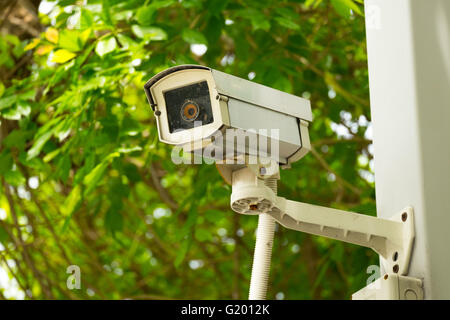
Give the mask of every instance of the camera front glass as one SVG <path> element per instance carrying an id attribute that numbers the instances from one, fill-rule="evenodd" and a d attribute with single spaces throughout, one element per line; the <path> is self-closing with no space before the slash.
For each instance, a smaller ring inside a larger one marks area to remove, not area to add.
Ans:
<path id="1" fill-rule="evenodd" d="M 194 126 L 210 124 L 214 121 L 209 89 L 206 81 L 199 82 L 189 85 L 166 91 L 163 93 L 165 101 L 169 128 L 169 132 L 172 133 L 176 130 L 182 130 L 194 128 Z"/>

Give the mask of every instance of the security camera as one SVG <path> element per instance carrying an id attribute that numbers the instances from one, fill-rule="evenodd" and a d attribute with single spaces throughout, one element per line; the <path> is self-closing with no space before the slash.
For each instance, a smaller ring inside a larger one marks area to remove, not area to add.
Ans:
<path id="1" fill-rule="evenodd" d="M 384 270 L 393 270 L 395 278 L 401 276 L 406 283 L 413 283 L 416 297 L 423 297 L 420 279 L 406 277 L 414 238 L 414 223 L 413 208 L 407 207 L 388 220 L 360 214 L 293 201 L 277 196 L 277 182 L 280 178 L 279 170 L 302 158 L 310 149 L 308 126 L 312 119 L 311 107 L 308 100 L 209 68 L 196 65 L 182 65 L 167 69 L 155 75 L 144 86 L 148 100 L 155 114 L 160 141 L 178 146 L 195 155 L 198 151 L 215 161 L 223 178 L 232 185 L 231 208 L 239 214 L 258 214 L 259 218 L 249 295 L 249 299 L 265 299 L 275 225 L 275 221 L 287 228 L 372 248 L 380 255 Z M 356 294 L 355 297 L 375 296 L 369 286 Z M 398 297 L 399 293 L 387 287 L 379 294 L 384 297 L 385 291 Z M 262 166 L 260 159 L 270 160 Z M 247 160 L 258 160 L 254 164 Z M 233 161 L 243 159 L 243 163 Z"/>
<path id="2" fill-rule="evenodd" d="M 212 156 L 217 160 L 228 160 L 246 156 L 265 157 L 287 166 L 303 157 L 310 149 L 308 125 L 312 120 L 310 101 L 305 99 L 206 67 L 197 65 L 180 65 L 165 70 L 155 75 L 144 86 L 147 98 L 155 115 L 160 139 L 164 143 L 182 146 L 185 151 L 200 152 L 216 148 Z M 231 153 L 226 146 L 234 147 Z"/>

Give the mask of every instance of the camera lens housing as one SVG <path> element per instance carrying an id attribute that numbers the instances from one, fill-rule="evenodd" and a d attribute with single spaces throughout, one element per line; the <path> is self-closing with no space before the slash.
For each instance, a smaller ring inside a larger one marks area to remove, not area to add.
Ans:
<path id="1" fill-rule="evenodd" d="M 164 97 L 167 108 L 167 117 L 170 133 L 172 133 L 176 130 L 182 130 L 194 128 L 194 122 L 201 122 L 200 126 L 212 123 L 214 120 L 209 89 L 206 81 L 200 82 L 170 90 L 164 92 Z"/>
<path id="2" fill-rule="evenodd" d="M 181 146 L 185 152 L 202 152 L 205 157 L 212 155 L 211 151 L 223 150 L 217 154 L 217 160 L 237 159 L 238 157 L 255 156 L 263 158 L 272 158 L 281 165 L 287 166 L 303 157 L 310 149 L 308 126 L 312 119 L 310 102 L 305 99 L 206 67 L 197 65 L 180 65 L 161 71 L 146 82 L 144 88 L 149 104 L 154 112 L 160 141 L 173 145 Z M 223 146 L 232 146 L 230 152 Z"/>

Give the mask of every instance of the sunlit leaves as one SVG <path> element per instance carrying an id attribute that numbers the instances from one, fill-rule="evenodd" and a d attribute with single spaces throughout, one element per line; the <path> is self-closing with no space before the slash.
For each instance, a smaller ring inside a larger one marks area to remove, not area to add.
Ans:
<path id="1" fill-rule="evenodd" d="M 331 3 L 338 13 L 347 18 L 351 15 L 350 10 L 351 10 L 360 15 L 362 15 L 362 12 L 359 6 L 352 0 L 331 0 Z"/>
<path id="2" fill-rule="evenodd" d="M 315 8 L 317 7 L 321 4 L 323 0 L 306 0 L 304 4 L 306 8 L 310 8 L 311 7 Z"/>
<path id="3" fill-rule="evenodd" d="M 145 6 L 138 9 L 136 14 L 136 18 L 140 25 L 145 26 L 151 25 L 153 23 L 155 16 L 157 12 L 156 8 L 153 6 Z"/>
<path id="4" fill-rule="evenodd" d="M 42 34 L 29 41 L 9 34 L 0 38 L 0 66 L 3 75 L 7 75 L 24 59 L 13 79 L 2 79 L 0 86 L 0 109 L 3 134 L 0 153 L 0 174 L 10 186 L 19 216 L 30 214 L 29 224 L 33 227 L 32 257 L 40 262 L 39 240 L 45 239 L 45 251 L 50 268 L 63 271 L 62 258 L 56 242 L 26 190 L 31 176 L 39 180 L 39 185 L 33 196 L 54 225 L 72 262 L 83 266 L 83 277 L 107 298 L 124 298 L 145 291 L 137 284 L 145 280 L 146 290 L 177 298 L 230 298 L 232 288 L 227 281 L 216 281 L 221 276 L 245 280 L 249 276 L 256 218 L 236 216 L 229 208 L 230 186 L 225 184 L 213 166 L 175 165 L 170 161 L 171 147 L 159 142 L 155 119 L 142 89 L 144 83 L 156 73 L 176 64 L 193 63 L 204 65 L 310 99 L 315 118 L 310 127 L 311 141 L 317 151 L 336 173 L 362 191 L 362 196 L 354 195 L 331 176 L 311 154 L 281 173 L 279 193 L 287 198 L 374 214 L 373 187 L 365 185 L 359 175 L 357 157 L 365 155 L 368 159 L 364 169 L 369 170 L 370 155 L 364 143 L 339 141 L 329 122 L 341 123 L 343 108 L 355 116 L 364 115 L 369 119 L 366 63 L 363 20 L 359 15 L 360 1 L 257 1 L 151 0 L 87 1 L 59 1 L 51 16 L 41 16 Z M 287 298 L 342 297 L 366 280 L 360 271 L 375 256 L 363 250 L 334 245 L 332 241 L 312 240 L 303 234 L 290 232 L 281 227 L 277 233 L 272 288 L 283 292 Z M 343 276 L 334 270 L 344 255 L 351 271 Z M 208 45 L 206 53 L 197 57 L 191 51 L 192 44 Z M 53 283 L 65 283 L 64 273 L 47 273 Z M 247 295 L 247 281 L 240 281 L 237 290 L 241 299 Z M 306 263 L 292 252 L 296 244 L 300 249 Z M 355 134 L 355 141 L 363 140 L 363 126 Z M 55 296 L 67 298 L 64 292 L 54 287 Z M 70 293 L 83 298 L 91 298 L 82 291 Z M 0 207 L 7 208 L 4 195 L 0 195 Z M 293 275 L 287 283 L 281 275 L 287 272 Z M 33 292 L 34 297 L 41 298 L 43 292 Z M 22 279 L 31 279 L 35 275 L 27 274 Z M 7 211 L 7 223 L 13 223 Z M 236 272 L 234 264 L 243 266 Z"/>
<path id="5" fill-rule="evenodd" d="M 92 13 L 91 12 L 91 11 L 85 9 L 81 9 L 80 12 L 80 28 L 82 29 L 91 28 L 94 22 L 94 18 Z"/>
<path id="6" fill-rule="evenodd" d="M 9 95 L 11 96 L 4 97 L 0 99 L 0 110 L 4 109 L 14 104 L 17 100 L 17 95 Z"/>
<path id="7" fill-rule="evenodd" d="M 116 49 L 117 45 L 116 39 L 113 37 L 108 37 L 99 41 L 98 42 L 96 46 L 95 51 L 100 57 L 104 56 L 104 55 L 113 51 Z"/>
<path id="8" fill-rule="evenodd" d="M 102 16 L 103 20 L 107 25 L 112 26 L 114 23 L 111 13 L 110 2 L 109 0 L 102 0 Z"/>
<path id="9" fill-rule="evenodd" d="M 133 33 L 139 38 L 146 40 L 160 41 L 163 40 L 167 39 L 167 35 L 165 31 L 160 28 L 156 27 L 145 27 L 138 25 L 133 25 L 132 28 Z"/>
<path id="10" fill-rule="evenodd" d="M 45 32 L 45 38 L 50 42 L 55 44 L 58 43 L 59 35 L 58 30 L 54 29 L 56 28 L 49 27 Z"/>
<path id="11" fill-rule="evenodd" d="M 27 159 L 29 160 L 35 157 L 39 154 L 42 149 L 44 145 L 51 137 L 53 133 L 51 130 L 44 133 L 36 139 L 36 140 L 33 145 L 28 151 L 27 155 Z"/>
<path id="12" fill-rule="evenodd" d="M 62 209 L 63 213 L 67 216 L 68 219 L 70 219 L 70 215 L 76 210 L 76 208 L 80 202 L 82 194 L 82 190 L 80 185 L 76 185 L 65 200 Z M 65 226 L 67 226 L 67 222 L 71 220 L 66 220 Z"/>
<path id="13" fill-rule="evenodd" d="M 2 115 L 5 119 L 14 120 L 19 120 L 23 117 L 27 117 L 31 112 L 31 106 L 25 101 L 20 101 L 12 108 L 7 109 L 9 110 L 2 111 Z"/>
<path id="14" fill-rule="evenodd" d="M 148 5 L 138 8 L 136 12 L 136 19 L 140 25 L 144 26 L 148 26 L 152 24 L 155 20 L 157 13 L 159 9 L 168 7 L 175 3 L 177 1 L 173 0 L 157 0 L 155 1 L 151 1 Z"/>
<path id="15" fill-rule="evenodd" d="M 128 36 L 123 34 L 118 34 L 117 37 L 119 41 L 119 42 L 123 49 L 130 49 L 130 47 L 137 46 L 138 44 L 138 43 Z"/>
<path id="16" fill-rule="evenodd" d="M 13 68 L 15 64 L 15 59 L 20 57 L 24 50 L 24 45 L 20 41 L 17 36 L 8 34 L 3 34 L 0 38 L 0 67 L 4 66 L 8 68 Z"/>
<path id="17" fill-rule="evenodd" d="M 58 44 L 60 48 L 65 49 L 69 51 L 75 52 L 81 50 L 83 45 L 83 43 L 81 37 L 81 32 L 78 30 L 74 30 L 64 29 L 60 32 L 59 36 L 59 40 Z"/>
<path id="18" fill-rule="evenodd" d="M 60 49 L 54 52 L 51 62 L 61 63 L 64 63 L 72 59 L 76 56 L 76 54 L 65 49 Z"/>
<path id="19" fill-rule="evenodd" d="M 189 29 L 184 29 L 182 32 L 182 39 L 191 44 L 207 44 L 207 41 L 204 35 L 201 33 L 195 30 Z"/>
<path id="20" fill-rule="evenodd" d="M 89 194 L 89 192 L 95 188 L 100 181 L 104 174 L 106 169 L 111 162 L 114 158 L 119 156 L 120 154 L 116 152 L 109 155 L 101 162 L 90 172 L 84 177 L 83 182 L 83 183 L 86 187 L 86 193 Z"/>
<path id="21" fill-rule="evenodd" d="M 9 184 L 16 187 L 19 186 L 24 185 L 26 181 L 26 180 L 22 173 L 17 169 L 15 170 L 10 170 L 5 173 L 4 176 L 5 181 Z"/>
<path id="22" fill-rule="evenodd" d="M 34 48 L 40 43 L 40 39 L 36 38 L 35 38 L 23 48 L 25 49 L 23 50 L 30 50 Z"/>
<path id="23" fill-rule="evenodd" d="M 37 48 L 36 53 L 38 55 L 43 55 L 47 54 L 52 51 L 55 47 L 54 45 L 48 44 L 43 44 Z"/>

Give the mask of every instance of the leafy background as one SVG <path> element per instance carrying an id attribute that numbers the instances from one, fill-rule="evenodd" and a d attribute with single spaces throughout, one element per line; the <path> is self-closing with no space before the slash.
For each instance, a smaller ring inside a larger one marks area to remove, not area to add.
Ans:
<path id="1" fill-rule="evenodd" d="M 171 66 L 189 63 L 204 65 L 310 99 L 312 103 L 314 120 L 310 127 L 313 151 L 290 169 L 283 171 L 278 194 L 295 200 L 375 215 L 373 168 L 365 32 L 362 1 L 342 0 L 208 0 L 146 0 L 78 1 L 72 0 L 44 1 L 19 0 L 0 2 L 0 142 L 0 264 L 0 298 L 51 299 L 247 299 L 257 218 L 237 215 L 229 209 L 230 188 L 211 165 L 174 165 L 170 159 L 171 148 L 159 142 L 154 118 L 144 96 L 143 85 L 154 74 Z M 366 284 L 368 265 L 377 264 L 377 255 L 367 249 L 280 228 L 276 232 L 268 299 L 345 299 Z M 81 270 L 81 289 L 69 290 L 66 285 L 68 265 L 78 265 Z"/>

